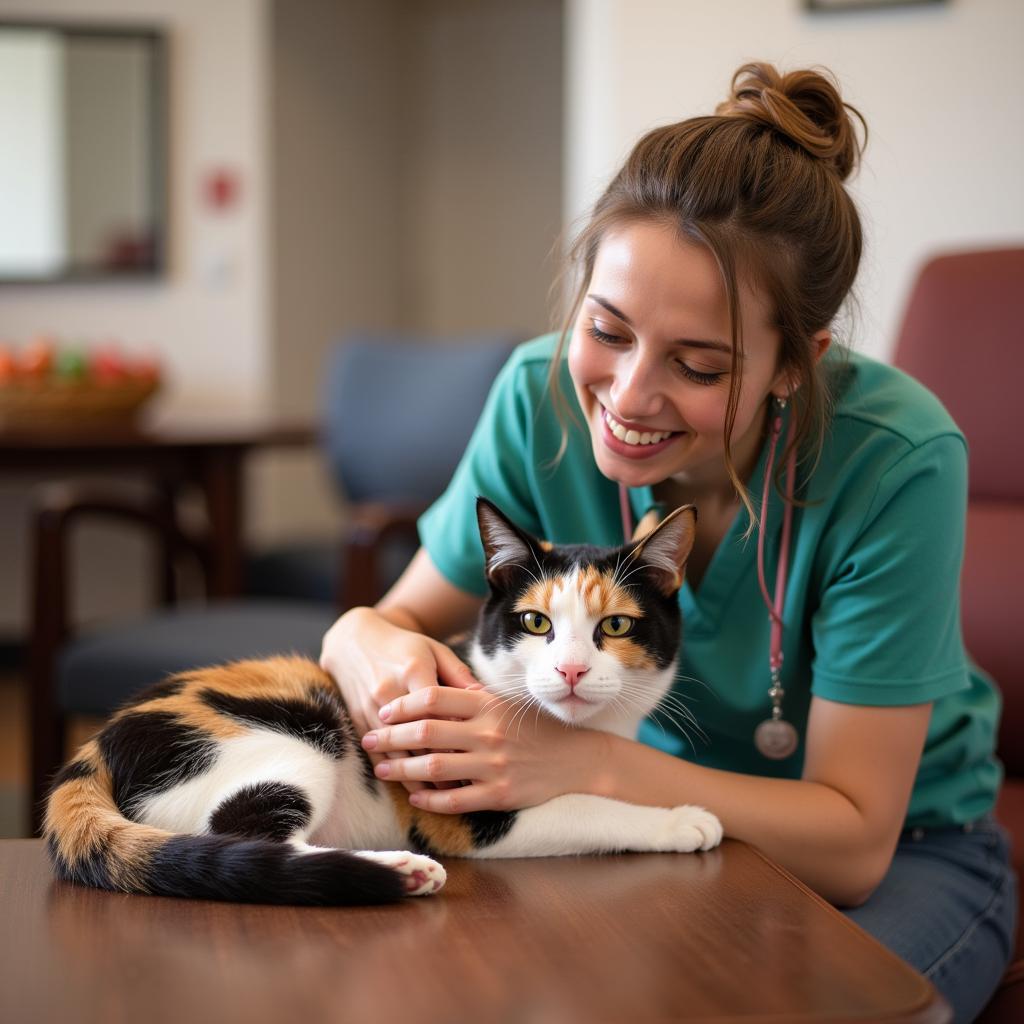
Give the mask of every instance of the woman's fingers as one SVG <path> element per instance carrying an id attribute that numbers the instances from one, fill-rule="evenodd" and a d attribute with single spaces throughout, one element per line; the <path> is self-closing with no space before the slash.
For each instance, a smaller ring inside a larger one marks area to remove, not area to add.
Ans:
<path id="1" fill-rule="evenodd" d="M 424 720 L 379 728 L 367 733 L 361 742 L 365 750 L 378 752 L 443 750 L 454 751 L 467 749 L 466 742 L 471 736 L 463 722 L 433 719 Z"/>
<path id="2" fill-rule="evenodd" d="M 481 770 L 482 764 L 479 755 L 463 753 L 445 753 L 434 752 L 420 756 L 381 760 L 374 768 L 377 778 L 400 782 L 413 781 L 429 783 L 444 781 L 457 781 L 474 778 Z"/>
<path id="3" fill-rule="evenodd" d="M 418 791 L 410 796 L 410 803 L 421 809 L 436 813 L 447 814 L 460 814 L 483 810 L 494 810 L 500 807 L 502 803 L 494 787 L 483 784 L 475 784 L 467 786 L 443 790 L 427 788 Z"/>
<path id="4" fill-rule="evenodd" d="M 476 679 L 468 666 L 447 646 L 435 640 L 427 639 L 435 659 L 437 668 L 437 681 L 447 686 L 460 689 L 475 688 L 482 688 L 482 684 Z"/>
<path id="5" fill-rule="evenodd" d="M 482 690 L 471 690 L 436 686 L 421 689 L 393 700 L 378 711 L 380 719 L 390 725 L 426 718 L 451 717 L 465 719 L 472 717 L 496 701 L 495 696 Z"/>

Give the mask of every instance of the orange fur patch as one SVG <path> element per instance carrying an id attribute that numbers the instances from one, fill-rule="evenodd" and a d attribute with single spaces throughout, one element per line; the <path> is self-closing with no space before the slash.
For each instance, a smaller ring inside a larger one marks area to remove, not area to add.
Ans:
<path id="1" fill-rule="evenodd" d="M 641 608 L 631 595 L 614 581 L 611 574 L 602 572 L 592 567 L 586 567 L 579 573 L 578 588 L 588 614 L 595 618 L 603 618 L 612 614 L 625 615 L 636 618 L 642 616 Z"/>
<path id="2" fill-rule="evenodd" d="M 535 610 L 549 613 L 555 585 L 555 580 L 549 577 L 545 577 L 527 589 L 514 606 L 514 611 L 521 612 Z"/>
<path id="3" fill-rule="evenodd" d="M 604 636 L 603 641 L 604 649 L 615 656 L 620 663 L 628 668 L 648 670 L 652 670 L 656 667 L 654 661 L 646 651 L 629 637 L 610 637 Z"/>
<path id="4" fill-rule="evenodd" d="M 388 795 L 392 801 L 402 830 L 408 837 L 413 828 L 426 840 L 432 851 L 440 855 L 463 856 L 475 850 L 471 830 L 460 815 L 435 814 L 414 807 L 408 803 L 408 791 L 398 783 L 387 783 Z"/>
<path id="5" fill-rule="evenodd" d="M 145 871 L 155 850 L 170 837 L 170 833 L 129 821 L 122 816 L 113 800 L 111 778 L 95 741 L 89 741 L 74 760 L 90 764 L 94 769 L 93 774 L 67 781 L 55 789 L 47 805 L 44 834 L 52 838 L 59 856 L 73 868 L 84 861 L 100 855 L 103 859 L 112 883 L 125 892 L 144 888 Z"/>

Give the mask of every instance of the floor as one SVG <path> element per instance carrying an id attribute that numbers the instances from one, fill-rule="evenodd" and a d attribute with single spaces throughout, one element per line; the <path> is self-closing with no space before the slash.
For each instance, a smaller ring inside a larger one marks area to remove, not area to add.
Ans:
<path id="1" fill-rule="evenodd" d="M 27 835 L 28 765 L 28 712 L 27 691 L 23 675 L 17 672 L 5 671 L 0 674 L 0 838 L 19 838 Z M 73 750 L 100 726 L 100 720 L 82 719 L 73 722 L 69 728 L 68 751 Z"/>

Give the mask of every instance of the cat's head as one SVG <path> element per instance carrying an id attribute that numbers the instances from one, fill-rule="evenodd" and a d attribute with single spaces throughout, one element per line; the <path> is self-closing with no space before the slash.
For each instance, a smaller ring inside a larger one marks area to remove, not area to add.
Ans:
<path id="1" fill-rule="evenodd" d="M 492 503 L 480 497 L 477 512 L 491 593 L 480 614 L 471 660 L 478 678 L 493 692 L 540 706 L 566 723 L 584 724 L 600 716 L 602 727 L 612 718 L 638 721 L 657 705 L 671 685 L 681 637 L 681 617 L 677 596 L 695 533 L 696 510 L 692 505 L 679 508 L 654 526 L 643 522 L 633 541 L 620 547 L 554 546 L 519 529 Z"/>

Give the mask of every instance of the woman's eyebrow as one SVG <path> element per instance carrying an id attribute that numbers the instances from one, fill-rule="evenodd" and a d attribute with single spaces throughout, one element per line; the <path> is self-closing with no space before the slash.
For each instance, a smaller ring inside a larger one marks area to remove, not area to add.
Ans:
<path id="1" fill-rule="evenodd" d="M 694 348 L 715 350 L 728 354 L 732 354 L 732 347 L 723 342 L 714 340 L 678 339 L 671 343 Z M 592 293 L 588 293 L 587 297 L 603 307 L 631 328 L 635 325 L 623 312 L 602 296 Z"/>

